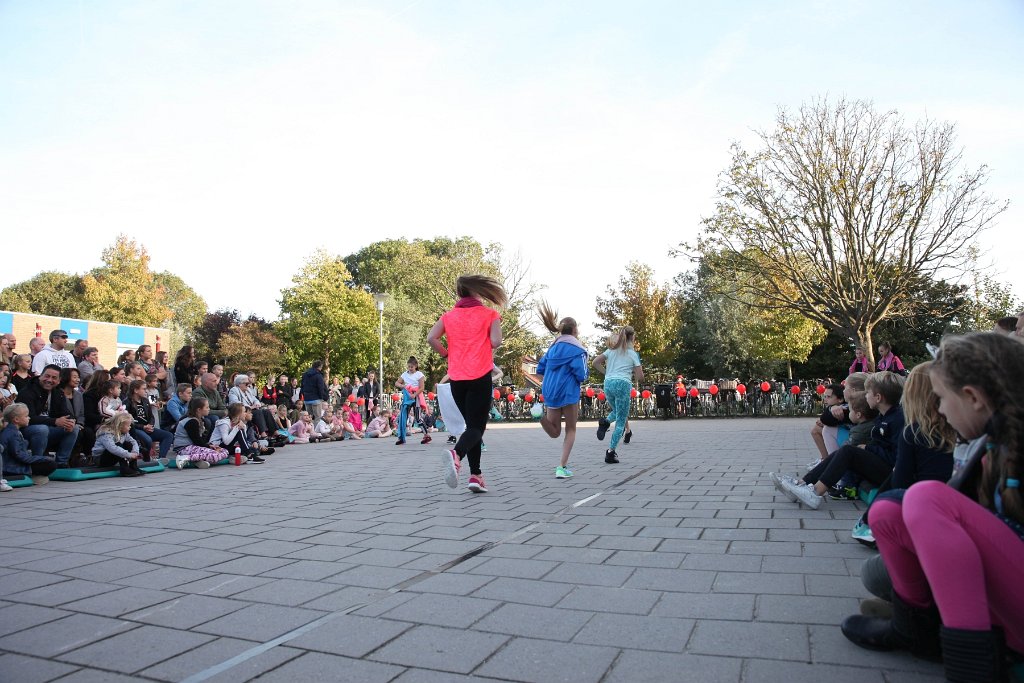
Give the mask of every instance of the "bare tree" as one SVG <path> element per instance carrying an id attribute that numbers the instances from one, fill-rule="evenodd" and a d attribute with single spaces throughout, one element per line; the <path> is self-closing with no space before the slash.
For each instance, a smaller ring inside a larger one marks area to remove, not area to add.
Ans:
<path id="1" fill-rule="evenodd" d="M 957 277 L 970 267 L 972 242 L 1007 207 L 982 192 L 989 173 L 984 165 L 974 170 L 961 170 L 962 151 L 956 147 L 954 125 L 925 120 L 908 129 L 895 111 L 878 113 L 869 102 L 817 100 L 793 113 L 780 108 L 773 131 L 758 131 L 760 149 L 750 153 L 734 142 L 730 166 L 720 178 L 716 213 L 703 221 L 704 229 L 695 248 L 700 255 L 729 264 L 731 281 L 763 307 L 795 310 L 830 329 L 854 338 L 872 354 L 872 331 L 880 321 L 910 314 L 920 303 L 910 295 L 922 277 Z"/>

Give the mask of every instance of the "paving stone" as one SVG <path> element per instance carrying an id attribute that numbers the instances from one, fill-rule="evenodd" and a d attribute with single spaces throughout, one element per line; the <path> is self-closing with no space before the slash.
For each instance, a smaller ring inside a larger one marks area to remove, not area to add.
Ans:
<path id="1" fill-rule="evenodd" d="M 561 601 L 557 605 L 558 607 L 596 612 L 614 612 L 624 614 L 648 614 L 661 595 L 656 591 L 588 586 L 578 586 Z"/>
<path id="2" fill-rule="evenodd" d="M 43 572 L 27 571 L 19 571 L 12 574 L 5 575 L 0 583 L 0 596 L 16 596 L 21 593 L 42 587 L 69 581 L 67 577 L 59 575 L 51 575 Z"/>
<path id="3" fill-rule="evenodd" d="M 658 650 L 673 652 L 683 652 L 694 624 L 693 620 L 670 618 L 660 618 L 619 614 L 595 614 L 574 638 L 574 642 L 629 649 Z"/>
<path id="4" fill-rule="evenodd" d="M 392 665 L 342 657 L 321 653 L 307 653 L 256 679 L 261 683 L 294 683 L 296 681 L 349 680 L 365 683 L 387 683 L 403 672 L 403 668 Z"/>
<path id="5" fill-rule="evenodd" d="M 222 663 L 258 645 L 256 642 L 229 638 L 217 638 L 199 646 L 195 647 L 140 672 L 139 675 L 164 681 L 173 682 L 180 681 L 198 672 Z"/>
<path id="6" fill-rule="evenodd" d="M 246 602 L 231 600 L 203 595 L 182 595 L 168 601 L 130 613 L 124 618 L 159 626 L 186 630 L 211 620 L 237 611 L 247 606 Z"/>
<path id="7" fill-rule="evenodd" d="M 760 659 L 752 659 L 746 661 L 744 683 L 776 683 L 781 680 L 790 683 L 820 683 L 824 680 L 837 683 L 883 683 L 882 673 L 857 667 L 824 666 L 797 662 L 785 662 Z"/>
<path id="8" fill-rule="evenodd" d="M 323 616 L 323 612 L 306 609 L 265 604 L 254 604 L 240 610 L 193 628 L 199 632 L 265 642 L 313 621 Z"/>
<path id="9" fill-rule="evenodd" d="M 760 572 L 762 563 L 762 557 L 754 555 L 734 555 L 693 553 L 686 555 L 680 566 L 684 569 L 713 570 L 723 572 Z"/>
<path id="10" fill-rule="evenodd" d="M 17 564 L 15 568 L 20 570 L 62 573 L 66 570 L 110 559 L 101 555 L 71 552 L 66 553 L 57 553 L 53 556 L 42 559 L 37 559 Z"/>
<path id="11" fill-rule="evenodd" d="M 785 595 L 760 595 L 757 602 L 756 619 L 760 621 L 772 621 L 799 624 L 827 624 L 836 626 L 848 615 L 859 614 L 859 602 L 856 598 Z"/>
<path id="12" fill-rule="evenodd" d="M 132 587 L 126 587 L 111 591 L 107 591 L 98 595 L 64 604 L 64 609 L 110 617 L 120 617 L 130 612 L 162 603 L 180 596 L 176 593 Z"/>
<path id="13" fill-rule="evenodd" d="M 870 662 L 866 661 L 864 655 L 865 650 L 848 641 L 836 625 L 811 625 L 808 629 L 810 633 L 811 651 L 810 662 L 815 663 L 824 663 L 855 666 L 862 666 L 867 663 L 884 670 L 913 671 L 924 673 L 941 673 L 942 669 L 941 665 L 918 659 L 905 652 L 883 652 L 871 651 Z M 774 623 L 771 627 L 778 627 Z M 897 676 L 894 680 L 900 680 Z"/>
<path id="14" fill-rule="evenodd" d="M 296 560 L 289 558 L 283 558 L 248 556 L 244 556 L 207 567 L 208 572 L 254 576 L 289 565 Z"/>
<path id="15" fill-rule="evenodd" d="M 468 595 L 494 580 L 490 577 L 467 574 L 456 575 L 444 573 L 440 573 L 432 576 L 411 586 L 407 590 L 415 592 L 436 593 L 447 595 Z"/>
<path id="16" fill-rule="evenodd" d="M 703 683 L 735 683 L 741 679 L 741 660 L 734 658 L 719 657 L 690 654 L 676 654 L 631 650 L 627 650 L 616 660 L 613 670 L 603 681 L 607 683 L 676 683 L 680 681 L 699 681 Z"/>
<path id="17" fill-rule="evenodd" d="M 227 552 L 215 549 L 193 548 L 179 553 L 171 554 L 160 558 L 159 564 L 169 566 L 193 569 L 202 569 L 229 561 L 243 556 L 237 552 Z"/>
<path id="18" fill-rule="evenodd" d="M 163 543 L 151 543 L 140 543 L 125 547 L 105 552 L 103 553 L 110 556 L 143 561 L 153 560 L 187 550 L 189 546 Z M 95 549 L 92 545 L 88 548 L 94 552 L 103 552 Z"/>
<path id="19" fill-rule="evenodd" d="M 4 683 L 45 683 L 59 678 L 76 670 L 76 666 L 51 660 L 24 656 L 18 654 L 9 653 L 0 655 L 0 672 Z"/>
<path id="20" fill-rule="evenodd" d="M 595 565 L 567 562 L 563 562 L 544 577 L 545 581 L 552 581 L 583 585 L 619 587 L 623 585 L 635 571 L 632 567 L 605 565 Z"/>
<path id="21" fill-rule="evenodd" d="M 478 669 L 479 675 L 535 683 L 553 683 L 557 682 L 576 683 L 596 682 L 601 680 L 618 654 L 618 649 L 585 645 L 575 645 L 571 648 L 555 641 L 516 638 Z"/>
<path id="22" fill-rule="evenodd" d="M 230 574 L 214 574 L 193 582 L 177 586 L 175 590 L 189 594 L 220 597 L 229 597 L 241 592 L 269 583 L 274 580 L 265 576 L 255 577 Z"/>
<path id="23" fill-rule="evenodd" d="M 811 657 L 807 629 L 804 625 L 772 624 L 726 621 L 701 620 L 697 624 L 688 646 L 688 651 L 699 654 L 713 654 L 746 657 L 755 656 L 774 659 L 793 660 L 805 662 Z"/>
<path id="24" fill-rule="evenodd" d="M 22 630 L 0 639 L 0 650 L 49 658 L 129 629 L 135 626 L 129 622 L 84 614 L 73 614 L 68 617 Z"/>
<path id="25" fill-rule="evenodd" d="M 720 572 L 716 578 L 712 587 L 713 591 L 719 593 L 747 593 L 770 594 L 801 595 L 805 594 L 803 574 L 784 574 L 733 572 Z"/>
<path id="26" fill-rule="evenodd" d="M 153 564 L 154 570 L 142 574 L 126 576 L 110 580 L 114 583 L 129 586 L 144 587 L 159 590 L 173 588 L 209 577 L 211 573 L 206 571 L 172 567 L 158 568 Z"/>
<path id="27" fill-rule="evenodd" d="M 136 626 L 127 632 L 115 635 L 65 654 L 61 658 L 66 661 L 86 666 L 103 668 L 126 673 L 134 673 L 166 659 L 175 653 L 185 651 L 213 640 L 211 636 L 151 626 Z"/>
<path id="28" fill-rule="evenodd" d="M 652 616 L 682 617 L 700 619 L 732 620 L 749 621 L 754 617 L 755 595 L 721 594 L 664 593 L 651 613 Z"/>
<path id="29" fill-rule="evenodd" d="M 466 628 L 496 609 L 500 603 L 476 597 L 456 596 L 447 596 L 430 593 L 425 593 L 413 597 L 396 608 L 383 614 L 390 619 L 457 628 Z"/>
<path id="30" fill-rule="evenodd" d="M 383 589 L 391 588 L 419 575 L 420 571 L 397 568 L 362 566 L 358 566 L 326 579 L 329 583 L 335 584 L 359 586 Z"/>
<path id="31" fill-rule="evenodd" d="M 210 683 L 237 683 L 241 681 L 250 681 L 267 672 L 273 671 L 283 664 L 304 654 L 303 650 L 279 646 L 262 652 L 218 674 L 206 679 Z"/>
<path id="32" fill-rule="evenodd" d="M 638 568 L 626 582 L 624 587 L 666 591 L 689 592 L 698 592 L 702 593 L 710 591 L 716 575 L 714 572 L 696 570 L 649 568 Z"/>
<path id="33" fill-rule="evenodd" d="M 508 636 L 468 630 L 452 629 L 430 626 L 416 626 L 370 655 L 370 659 L 407 666 L 416 666 L 459 673 L 470 673 L 509 640 Z"/>
<path id="34" fill-rule="evenodd" d="M 373 618 L 351 615 L 342 615 L 319 626 L 288 642 L 288 647 L 319 651 L 343 656 L 360 658 L 393 640 L 414 626 L 407 623 L 380 618 Z"/>
<path id="35" fill-rule="evenodd" d="M 488 560 L 471 570 L 471 573 L 484 574 L 491 576 L 501 577 L 535 579 L 540 578 L 556 567 L 559 563 L 529 559 L 520 559 L 494 558 Z"/>
<path id="36" fill-rule="evenodd" d="M 487 631 L 526 637 L 567 641 L 573 638 L 592 616 L 588 613 L 580 611 L 527 605 L 506 604 L 487 615 L 473 626 L 474 630 Z"/>
<path id="37" fill-rule="evenodd" d="M 843 558 L 807 557 L 790 557 L 770 556 L 765 558 L 762 567 L 762 571 L 767 572 L 795 573 L 848 576 L 850 572 Z"/>
<path id="38" fill-rule="evenodd" d="M 545 606 L 553 606 L 561 600 L 572 591 L 573 586 L 566 584 L 557 584 L 536 580 L 509 578 L 496 578 L 492 579 L 488 576 L 489 582 L 481 588 L 472 593 L 475 597 L 487 598 L 521 604 Z"/>
<path id="39" fill-rule="evenodd" d="M 319 597 L 333 592 L 337 589 L 337 585 L 315 581 L 305 581 L 290 579 L 278 579 L 236 594 L 232 597 L 237 600 L 268 603 L 291 606 L 297 606 Z"/>
<path id="40" fill-rule="evenodd" d="M 30 604 L 12 604 L 0 610 L 0 637 L 69 616 L 71 612 Z"/>
<path id="41" fill-rule="evenodd" d="M 303 550 L 309 547 L 309 543 L 302 543 L 268 539 L 264 539 L 246 545 L 238 546 L 231 550 L 235 553 L 241 553 L 247 555 L 253 555 L 279 558 L 295 552 Z"/>

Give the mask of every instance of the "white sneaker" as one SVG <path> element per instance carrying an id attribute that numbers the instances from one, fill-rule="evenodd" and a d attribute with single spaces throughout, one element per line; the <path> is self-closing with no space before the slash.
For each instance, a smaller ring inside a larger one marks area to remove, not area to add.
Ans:
<path id="1" fill-rule="evenodd" d="M 193 462 L 193 465 L 197 468 L 202 469 L 206 469 L 211 467 L 211 465 L 208 461 L 204 460 L 198 460 Z"/>
<path id="2" fill-rule="evenodd" d="M 0 479 L 0 492 L 8 492 L 13 491 L 13 487 L 9 485 L 6 479 Z"/>
<path id="3" fill-rule="evenodd" d="M 799 502 L 812 509 L 818 509 L 824 501 L 824 497 L 817 494 L 814 490 L 814 486 L 810 484 L 793 482 L 794 481 L 783 481 L 782 485 L 784 492 L 791 492 Z"/>
<path id="4" fill-rule="evenodd" d="M 819 458 L 818 460 L 812 461 L 808 463 L 805 465 L 805 469 L 808 471 L 812 469 L 818 465 L 822 462 Z"/>
<path id="5" fill-rule="evenodd" d="M 853 528 L 851 533 L 851 537 L 863 543 L 868 544 L 875 543 L 875 539 L 868 525 L 863 522 L 859 521 Z"/>
<path id="6" fill-rule="evenodd" d="M 50 480 L 48 476 L 36 475 L 32 475 L 32 480 L 35 486 L 39 486 L 43 485 L 48 484 Z"/>
<path id="7" fill-rule="evenodd" d="M 177 469 L 181 470 L 187 465 L 189 461 L 187 456 L 180 455 L 176 457 L 176 465 Z"/>
<path id="8" fill-rule="evenodd" d="M 443 465 L 444 482 L 451 488 L 457 488 L 459 484 L 459 474 L 461 467 L 461 461 L 455 450 L 442 450 L 441 454 Z"/>
<path id="9" fill-rule="evenodd" d="M 796 498 L 794 494 L 786 489 L 783 485 L 786 482 L 795 483 L 795 479 L 791 477 L 770 471 L 769 477 L 776 489 L 787 497 L 791 502 L 796 502 Z"/>

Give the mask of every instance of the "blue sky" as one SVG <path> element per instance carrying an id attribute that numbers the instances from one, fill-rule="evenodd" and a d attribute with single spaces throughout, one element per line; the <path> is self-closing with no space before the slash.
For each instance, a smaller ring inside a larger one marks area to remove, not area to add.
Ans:
<path id="1" fill-rule="evenodd" d="M 771 128 L 777 106 L 796 107 L 818 96 L 863 98 L 915 121 L 925 116 L 955 122 L 968 166 L 991 166 L 990 194 L 1012 203 L 982 243 L 1004 278 L 1024 296 L 1024 274 L 1020 270 L 1024 141 L 1024 4 L 1015 0 L 910 2 L 510 2 L 411 0 L 379 2 L 251 1 L 140 2 L 0 0 L 0 222 L 5 236 L 44 236 L 52 252 L 32 259 L 6 259 L 0 287 L 22 280 L 45 268 L 80 272 L 98 263 L 100 251 L 121 231 L 137 237 L 150 249 L 154 267 L 182 275 L 215 308 L 228 306 L 274 318 L 280 289 L 317 247 L 344 255 L 380 238 L 468 234 L 522 254 L 553 304 L 590 328 L 595 300 L 632 259 L 650 263 L 663 281 L 687 267 L 668 250 L 695 235 L 701 218 L 712 211 L 716 178 L 727 162 L 730 141 L 751 142 L 753 128 Z M 225 267 L 248 259 L 248 278 L 226 277 Z"/>

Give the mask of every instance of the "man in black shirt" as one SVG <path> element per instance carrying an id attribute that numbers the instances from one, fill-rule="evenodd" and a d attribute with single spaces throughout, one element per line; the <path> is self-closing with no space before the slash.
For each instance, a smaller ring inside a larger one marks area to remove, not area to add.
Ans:
<path id="1" fill-rule="evenodd" d="M 56 462 L 58 467 L 66 467 L 80 430 L 73 415 L 69 414 L 68 403 L 62 391 L 56 389 L 60 379 L 60 367 L 51 364 L 44 367 L 39 377 L 28 384 L 19 396 L 19 401 L 25 403 L 29 411 L 29 426 L 21 430 L 34 456 L 44 456 L 50 448 L 56 450 Z"/>

